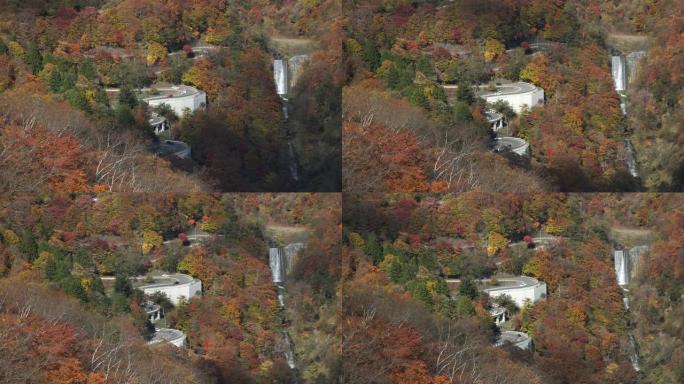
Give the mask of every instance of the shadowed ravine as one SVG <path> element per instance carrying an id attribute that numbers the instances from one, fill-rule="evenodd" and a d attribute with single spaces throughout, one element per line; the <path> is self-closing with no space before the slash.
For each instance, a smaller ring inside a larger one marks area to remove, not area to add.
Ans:
<path id="1" fill-rule="evenodd" d="M 285 282 L 286 276 L 295 263 L 298 252 L 304 247 L 304 243 L 298 242 L 291 243 L 284 247 L 277 247 L 271 246 L 269 249 L 269 264 L 271 271 L 273 281 L 277 288 L 278 301 L 281 312 L 281 323 L 286 326 L 288 322 L 285 316 Z M 285 350 L 284 352 L 287 363 L 290 369 L 296 369 L 296 364 L 295 360 L 293 343 L 287 330 L 283 329 L 282 334 L 284 341 Z"/>
<path id="2" fill-rule="evenodd" d="M 623 115 L 628 116 L 628 104 L 627 93 L 629 86 L 635 79 L 639 62 L 646 56 L 646 52 L 642 51 L 638 51 L 623 55 L 611 56 L 611 70 L 615 88 L 620 98 L 620 107 Z M 639 177 L 635 150 L 630 138 L 627 135 L 624 140 L 625 152 L 627 157 L 626 162 L 630 173 L 635 179 Z"/>

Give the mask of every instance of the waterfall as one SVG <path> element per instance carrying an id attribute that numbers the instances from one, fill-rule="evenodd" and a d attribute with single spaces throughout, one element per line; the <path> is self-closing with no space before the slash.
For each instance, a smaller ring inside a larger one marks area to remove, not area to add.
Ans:
<path id="1" fill-rule="evenodd" d="M 620 108 L 623 115 L 627 115 L 627 100 L 626 93 L 628 86 L 636 77 L 638 65 L 639 61 L 647 54 L 643 51 L 639 51 L 630 53 L 625 56 L 611 56 L 611 64 L 612 74 L 616 90 L 620 97 Z M 631 175 L 638 178 L 638 173 L 636 159 L 635 150 L 630 140 L 627 137 L 624 142 L 627 157 L 626 162 Z"/>
<path id="2" fill-rule="evenodd" d="M 640 245 L 627 250 L 614 250 L 614 263 L 617 281 L 623 292 L 623 304 L 628 312 L 630 308 L 629 291 L 627 287 L 632 277 L 636 272 L 640 262 L 641 256 L 649 250 L 649 245 Z M 638 345 L 635 338 L 632 333 L 628 333 L 631 349 L 630 360 L 635 371 L 639 372 L 640 370 Z"/>
<path id="3" fill-rule="evenodd" d="M 296 263 L 296 258 L 299 251 L 304 247 L 304 243 L 299 242 L 295 243 L 291 243 L 284 247 L 269 247 L 269 266 L 271 270 L 273 281 L 277 288 L 277 297 L 280 308 L 285 309 L 285 285 L 284 285 L 286 274 L 291 271 L 292 266 Z M 288 366 L 292 369 L 296 369 L 293 343 L 289 334 L 285 329 L 281 332 L 285 345 L 285 349 L 284 353 Z"/>
<path id="4" fill-rule="evenodd" d="M 626 94 L 629 85 L 636 79 L 638 66 L 639 62 L 646 56 L 646 52 L 642 51 L 630 52 L 625 56 L 611 56 L 611 62 L 612 76 L 614 81 L 615 89 L 620 95 L 620 108 L 624 116 L 627 112 Z"/>
<path id="5" fill-rule="evenodd" d="M 639 245 L 641 246 L 636 246 L 628 250 L 614 250 L 614 265 L 616 273 L 616 278 L 618 283 L 621 287 L 629 284 L 632 277 L 636 274 L 640 261 L 641 256 L 649 250 L 649 245 Z"/>
<path id="6" fill-rule="evenodd" d="M 296 262 L 296 257 L 299 251 L 304 248 L 304 244 L 300 242 L 291 243 L 284 247 L 275 247 L 269 248 L 269 264 L 272 274 L 273 282 L 277 284 L 280 283 L 284 283 L 287 273 L 292 272 L 292 268 Z"/>
<path id="7" fill-rule="evenodd" d="M 287 95 L 288 91 L 288 86 L 287 65 L 285 61 L 280 59 L 276 59 L 273 64 L 274 68 L 274 79 L 278 95 Z"/>
<path id="8" fill-rule="evenodd" d="M 283 253 L 281 248 L 269 248 L 269 264 L 272 274 L 273 282 L 277 284 L 284 282 L 285 268 L 286 261 Z"/>
<path id="9" fill-rule="evenodd" d="M 627 81 L 626 74 L 627 76 L 625 69 L 626 65 L 625 56 L 611 56 L 611 62 L 612 74 L 614 81 L 615 89 L 618 93 L 626 91 L 626 79 Z"/>
<path id="10" fill-rule="evenodd" d="M 614 253 L 614 264 L 616 275 L 617 282 L 619 286 L 623 286 L 628 284 L 629 280 L 628 263 L 628 259 L 625 254 L 625 250 L 616 250 Z"/>

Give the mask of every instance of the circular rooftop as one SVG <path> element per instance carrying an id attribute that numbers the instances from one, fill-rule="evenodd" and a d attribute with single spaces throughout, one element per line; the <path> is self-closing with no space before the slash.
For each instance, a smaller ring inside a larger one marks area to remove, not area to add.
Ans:
<path id="1" fill-rule="evenodd" d="M 194 87 L 183 85 L 176 86 L 167 86 L 148 88 L 142 89 L 141 91 L 143 94 L 143 100 L 146 101 L 174 98 L 193 96 L 199 93 L 200 91 Z M 156 94 L 151 94 L 149 93 L 154 90 Z"/>
<path id="2" fill-rule="evenodd" d="M 506 308 L 505 307 L 495 306 L 489 310 L 490 315 L 494 317 L 499 316 L 505 313 L 506 312 Z"/>
<path id="3" fill-rule="evenodd" d="M 188 150 L 189 146 L 185 143 L 180 141 L 170 140 L 163 140 L 154 147 L 154 153 L 160 156 L 175 154 Z"/>
<path id="4" fill-rule="evenodd" d="M 150 283 L 144 283 L 144 282 L 139 285 L 136 284 L 137 288 L 141 289 L 162 287 L 171 286 L 177 285 L 188 284 L 196 280 L 191 276 L 183 274 L 163 274 L 159 275 L 155 275 L 151 276 L 154 282 Z"/>
<path id="5" fill-rule="evenodd" d="M 538 88 L 534 85 L 529 83 L 523 82 L 516 82 L 514 83 L 505 83 L 500 85 L 496 84 L 496 91 L 491 91 L 486 88 L 489 86 L 481 86 L 478 95 L 484 98 L 491 96 L 511 95 L 522 94 L 532 92 Z"/>
<path id="6" fill-rule="evenodd" d="M 156 126 L 162 123 L 167 119 L 162 116 L 158 115 L 154 113 L 152 113 L 148 121 L 151 126 Z"/>
<path id="7" fill-rule="evenodd" d="M 526 333 L 514 331 L 502 331 L 497 341 L 497 345 L 502 345 L 503 343 L 508 342 L 517 345 L 524 343 L 528 343 L 530 341 L 530 337 Z"/>
<path id="8" fill-rule="evenodd" d="M 495 140 L 495 151 L 503 151 L 507 149 L 514 151 L 525 148 L 528 145 L 526 141 L 522 139 L 514 137 L 500 137 Z"/>
<path id="9" fill-rule="evenodd" d="M 495 110 L 491 109 L 489 109 L 485 111 L 485 115 L 489 123 L 493 123 L 498 121 L 502 119 L 504 116 L 500 113 Z"/>
<path id="10" fill-rule="evenodd" d="M 179 330 L 175 329 L 167 328 L 157 328 L 153 337 L 149 344 L 155 344 L 165 342 L 173 343 L 174 341 L 178 341 L 184 338 L 185 334 Z"/>
<path id="11" fill-rule="evenodd" d="M 491 285 L 492 279 L 482 280 L 480 282 L 484 284 L 483 291 L 487 292 L 491 292 L 503 290 L 507 290 L 519 288 L 523 288 L 532 287 L 541 283 L 538 280 L 532 277 L 526 276 L 516 276 L 512 277 L 502 277 L 496 279 L 497 285 Z"/>

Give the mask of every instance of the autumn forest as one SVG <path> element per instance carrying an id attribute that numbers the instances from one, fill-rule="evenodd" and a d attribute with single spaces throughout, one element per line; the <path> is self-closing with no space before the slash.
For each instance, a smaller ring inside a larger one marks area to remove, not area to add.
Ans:
<path id="1" fill-rule="evenodd" d="M 296 1 L 283 6 L 259 0 L 250 2 L 153 0 L 99 1 L 4 1 L 0 10 L 0 143 L 4 150 L 0 156 L 1 192 L 32 191 L 70 192 L 105 191 L 137 192 L 236 191 L 339 191 L 341 174 L 340 151 L 341 82 L 338 37 L 334 0 L 323 2 Z M 276 90 L 274 71 L 275 60 L 289 60 L 290 79 L 285 90 Z M 199 92 L 191 104 L 183 92 L 165 93 L 183 85 Z"/>
<path id="2" fill-rule="evenodd" d="M 684 0 L 0 0 L 0 384 L 684 384 Z"/>
<path id="3" fill-rule="evenodd" d="M 343 9 L 347 32 L 343 44 L 347 77 L 343 97 L 343 182 L 345 191 L 364 192 L 454 192 L 476 190 L 494 192 L 573 191 L 682 191 L 683 59 L 684 2 L 671 0 L 625 1 L 599 0 L 370 1 L 354 0 Z"/>

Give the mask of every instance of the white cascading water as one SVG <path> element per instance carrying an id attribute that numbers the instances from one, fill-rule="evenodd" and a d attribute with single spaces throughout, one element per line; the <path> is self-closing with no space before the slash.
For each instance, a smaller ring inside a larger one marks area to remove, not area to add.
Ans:
<path id="1" fill-rule="evenodd" d="M 614 264 L 616 275 L 617 282 L 619 286 L 626 286 L 629 282 L 629 277 L 628 258 L 625 254 L 625 250 L 615 250 L 614 253 Z"/>
<path id="2" fill-rule="evenodd" d="M 299 242 L 297 243 L 291 243 L 284 247 L 269 247 L 269 265 L 272 275 L 272 279 L 277 288 L 277 295 L 279 306 L 284 309 L 285 305 L 284 295 L 285 293 L 285 286 L 284 284 L 287 273 L 290 272 L 292 267 L 296 261 L 297 253 L 304 247 L 304 243 Z M 285 344 L 285 358 L 290 369 L 295 369 L 296 367 L 292 341 L 288 332 L 283 329 L 282 334 Z"/>
<path id="3" fill-rule="evenodd" d="M 627 115 L 627 110 L 626 93 L 628 86 L 636 77 L 637 70 L 639 61 L 647 54 L 644 51 L 630 52 L 626 57 L 621 55 L 619 56 L 611 56 L 611 66 L 615 89 L 620 96 L 620 108 L 623 115 Z M 624 142 L 627 159 L 626 160 L 630 174 L 634 177 L 639 177 L 637 166 L 635 150 L 629 138 L 625 138 Z"/>
<path id="4" fill-rule="evenodd" d="M 287 69 L 286 62 L 280 59 L 276 59 L 273 63 L 274 69 L 274 79 L 278 95 L 287 95 L 288 91 L 288 84 Z"/>
<path id="5" fill-rule="evenodd" d="M 611 62 L 612 74 L 614 81 L 615 89 L 618 93 L 626 91 L 626 70 L 625 72 L 626 62 L 624 56 L 611 56 Z"/>
<path id="6" fill-rule="evenodd" d="M 632 275 L 636 272 L 639 265 L 641 256 L 649 250 L 649 246 L 645 245 L 640 245 L 627 250 L 614 250 L 614 264 L 617 282 L 623 292 L 623 303 L 626 310 L 630 309 L 629 293 L 628 285 Z M 638 346 L 633 334 L 629 333 L 629 340 L 632 350 L 630 354 L 630 360 L 635 371 L 639 372 L 640 368 Z"/>
<path id="7" fill-rule="evenodd" d="M 630 282 L 631 276 L 635 274 L 639 265 L 641 256 L 649 250 L 649 246 L 645 245 L 640 245 L 627 250 L 614 250 L 614 265 L 618 284 L 622 287 L 627 286 Z"/>
<path id="8" fill-rule="evenodd" d="M 284 266 L 284 259 L 282 251 L 282 248 L 269 248 L 269 265 L 271 270 L 273 281 L 276 284 L 284 282 L 284 275 L 286 266 Z"/>
<path id="9" fill-rule="evenodd" d="M 285 97 L 288 93 L 289 88 L 295 84 L 302 71 L 302 63 L 308 60 L 308 55 L 299 55 L 293 57 L 286 61 L 281 59 L 274 59 L 273 63 L 274 71 L 274 80 L 277 92 L 283 102 L 282 109 L 285 123 L 289 120 L 289 112 L 288 99 Z M 290 171 L 290 175 L 295 182 L 299 181 L 298 166 L 293 144 L 289 140 L 288 145 L 289 164 L 288 167 Z M 289 76 L 290 70 L 292 74 Z M 291 80 L 292 85 L 289 84 Z"/>

